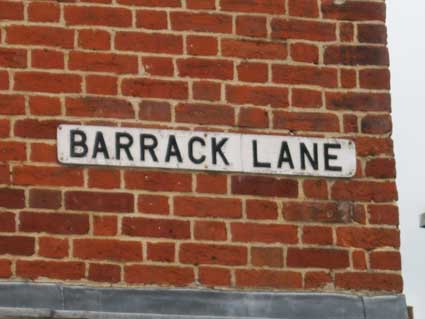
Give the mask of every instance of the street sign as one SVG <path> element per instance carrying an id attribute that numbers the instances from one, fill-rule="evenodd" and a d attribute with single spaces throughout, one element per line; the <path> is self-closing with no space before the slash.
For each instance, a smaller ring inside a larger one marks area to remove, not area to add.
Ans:
<path id="1" fill-rule="evenodd" d="M 59 162 L 64 164 L 116 166 L 215 171 L 288 175 L 322 176 L 329 177 L 352 177 L 356 170 L 356 152 L 354 143 L 346 139 L 318 138 L 244 134 L 173 130 L 148 129 L 95 126 L 59 125 L 57 132 L 57 149 Z"/>

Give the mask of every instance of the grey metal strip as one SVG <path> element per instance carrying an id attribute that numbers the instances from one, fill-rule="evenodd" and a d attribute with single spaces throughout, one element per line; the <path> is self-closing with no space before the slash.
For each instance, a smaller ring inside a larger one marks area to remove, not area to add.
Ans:
<path id="1" fill-rule="evenodd" d="M 98 288 L 78 286 L 70 286 L 58 284 L 49 284 L 14 282 L 0 282 L 0 317 L 35 318 L 140 319 L 204 319 L 208 318 L 219 319 L 237 318 L 242 319 L 269 319 L 273 318 L 294 319 L 407 319 L 407 309 L 404 295 L 394 295 L 374 297 L 366 297 L 344 294 L 237 291 L 200 290 L 192 289 L 143 289 L 121 288 Z"/>

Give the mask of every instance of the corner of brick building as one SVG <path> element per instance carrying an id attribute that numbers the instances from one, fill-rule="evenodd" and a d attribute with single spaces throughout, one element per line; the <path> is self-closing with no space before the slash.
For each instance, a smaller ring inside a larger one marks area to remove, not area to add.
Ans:
<path id="1" fill-rule="evenodd" d="M 248 290 L 348 293 L 363 296 L 401 294 L 402 286 L 395 163 L 393 152 L 389 70 L 384 1 L 346 1 L 339 5 L 330 0 L 278 0 L 264 1 L 202 0 L 0 1 L 0 278 L 6 282 L 57 282 L 69 285 L 128 287 L 173 287 Z M 273 176 L 107 167 L 67 166 L 58 163 L 56 153 L 56 129 L 59 124 L 75 124 L 213 131 L 316 137 L 339 137 L 354 140 L 357 150 L 357 173 L 349 179 Z"/>

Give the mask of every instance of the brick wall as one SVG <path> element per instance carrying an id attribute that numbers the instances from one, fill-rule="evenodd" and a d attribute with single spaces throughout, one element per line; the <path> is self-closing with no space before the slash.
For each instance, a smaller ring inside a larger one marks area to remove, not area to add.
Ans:
<path id="1" fill-rule="evenodd" d="M 388 59 L 386 44 L 385 5 L 382 0 L 348 1 L 339 5 L 330 0 L 111 0 L 14 1 L 0 0 L 0 277 L 4 280 L 66 281 L 72 283 L 96 284 L 251 288 L 388 293 L 401 291 L 397 195 L 391 131 Z M 62 166 L 56 160 L 56 127 L 62 123 L 99 124 L 113 126 L 194 129 L 270 134 L 351 138 L 357 143 L 358 171 L 353 179 L 324 179 L 161 170 Z"/>

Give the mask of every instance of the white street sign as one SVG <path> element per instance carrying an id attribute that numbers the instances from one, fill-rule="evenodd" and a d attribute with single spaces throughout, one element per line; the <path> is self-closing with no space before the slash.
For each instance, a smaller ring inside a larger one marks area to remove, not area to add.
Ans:
<path id="1" fill-rule="evenodd" d="M 300 175 L 334 177 L 352 177 L 356 170 L 356 152 L 354 143 L 350 140 L 342 139 L 296 137 L 191 131 L 129 128 L 97 126 L 59 125 L 57 132 L 57 149 L 59 162 L 65 164 L 140 167 L 212 171 L 218 171 L 286 175 Z"/>

